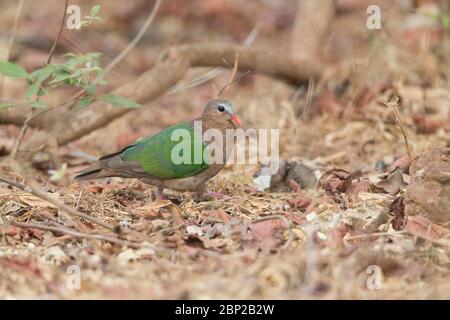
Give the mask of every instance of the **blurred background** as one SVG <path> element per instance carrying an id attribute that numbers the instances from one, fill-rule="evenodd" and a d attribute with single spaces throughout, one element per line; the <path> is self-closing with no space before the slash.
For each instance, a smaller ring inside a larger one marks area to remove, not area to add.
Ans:
<path id="1" fill-rule="evenodd" d="M 345 127 L 349 130 L 358 132 L 363 129 L 348 123 L 348 119 L 368 121 L 370 127 L 376 127 L 384 116 L 388 126 L 393 115 L 378 103 L 377 94 L 394 91 L 406 100 L 402 111 L 410 115 L 404 120 L 416 133 L 435 131 L 447 125 L 442 120 L 448 120 L 448 92 L 441 90 L 448 88 L 449 66 L 448 1 L 373 1 L 357 0 L 315 1 L 265 1 L 205 0 L 183 1 L 163 1 L 151 27 L 134 49 L 108 74 L 107 85 L 99 90 L 105 92 L 133 80 L 154 65 L 159 55 L 166 49 L 177 45 L 201 43 L 241 44 L 269 51 L 281 56 L 319 60 L 324 65 L 322 79 L 297 87 L 253 72 L 234 85 L 231 97 L 246 127 L 273 127 L 285 129 L 282 139 L 282 151 L 284 156 L 304 155 L 309 158 L 333 153 L 344 148 L 362 157 L 360 141 L 344 141 L 340 144 L 337 137 L 331 136 L 332 143 L 321 143 L 322 138 L 335 129 L 339 131 Z M 187 79 L 144 109 L 133 112 L 113 122 L 114 130 L 102 129 L 83 141 L 83 148 L 95 156 L 121 148 L 137 138 L 154 132 L 168 125 L 198 114 L 206 101 L 216 95 L 216 91 L 227 82 L 232 61 L 224 62 L 222 71 L 211 68 L 195 68 L 190 70 Z M 65 30 L 56 51 L 55 62 L 66 52 L 80 53 L 101 52 L 103 67 L 112 61 L 139 32 L 156 2 L 147 0 L 112 1 L 70 1 L 80 6 L 83 17 L 96 3 L 101 5 L 100 20 L 81 30 Z M 14 47 L 10 59 L 20 64 L 30 71 L 42 65 L 58 30 L 64 3 L 50 0 L 37 1 L 27 0 L 24 4 Z M 18 2 L 5 0 L 0 3 L 1 16 L 0 57 L 4 60 L 8 55 L 9 43 Z M 5 78 L 2 93 L 2 100 L 19 100 L 25 84 Z M 370 15 L 366 9 L 371 5 L 378 5 L 381 11 L 381 29 L 369 30 L 366 25 Z M 385 139 L 365 126 L 365 149 L 369 140 L 384 152 L 383 147 L 371 140 Z M 18 128 L 1 129 L 2 144 L 12 144 L 7 138 L 17 134 Z M 71 88 L 64 88 L 55 94 L 58 99 L 72 93 Z M 393 154 L 400 145 L 387 141 Z"/>

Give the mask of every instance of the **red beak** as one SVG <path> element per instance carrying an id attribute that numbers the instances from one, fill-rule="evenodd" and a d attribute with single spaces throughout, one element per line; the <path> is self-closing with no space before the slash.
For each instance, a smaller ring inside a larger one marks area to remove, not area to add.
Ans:
<path id="1" fill-rule="evenodd" d="M 234 114 L 230 116 L 232 117 L 231 118 L 232 122 L 238 126 L 241 126 L 241 122 L 238 116 Z"/>

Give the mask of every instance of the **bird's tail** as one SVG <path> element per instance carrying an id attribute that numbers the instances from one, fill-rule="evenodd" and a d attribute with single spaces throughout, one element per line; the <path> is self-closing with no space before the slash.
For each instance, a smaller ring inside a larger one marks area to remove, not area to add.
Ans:
<path id="1" fill-rule="evenodd" d="M 120 155 L 122 151 L 110 154 L 104 156 L 99 159 L 99 163 L 93 166 L 87 168 L 78 172 L 74 179 L 81 181 L 86 180 L 119 176 L 123 176 L 120 171 L 115 170 L 122 162 Z"/>

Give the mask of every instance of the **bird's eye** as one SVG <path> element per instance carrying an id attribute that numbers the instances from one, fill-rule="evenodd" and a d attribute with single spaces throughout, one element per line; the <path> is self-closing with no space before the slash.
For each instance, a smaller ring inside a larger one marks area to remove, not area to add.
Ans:
<path id="1" fill-rule="evenodd" d="M 219 105 L 218 108 L 219 112 L 224 112 L 225 111 L 225 107 L 223 105 Z"/>

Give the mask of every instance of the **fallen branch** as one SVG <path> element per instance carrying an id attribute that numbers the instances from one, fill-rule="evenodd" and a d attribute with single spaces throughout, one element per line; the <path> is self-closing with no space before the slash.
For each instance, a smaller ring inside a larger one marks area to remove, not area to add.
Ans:
<path id="1" fill-rule="evenodd" d="M 21 190 L 40 198 L 53 204 L 71 216 L 75 216 L 89 221 L 102 227 L 110 230 L 115 232 L 115 227 L 94 217 L 88 215 L 78 211 L 57 200 L 50 196 L 46 193 L 34 187 L 25 185 L 21 183 L 14 181 L 8 179 L 0 176 L 0 182 L 3 182 L 7 184 L 15 187 Z"/>
<path id="2" fill-rule="evenodd" d="M 242 46 L 225 46 L 221 45 L 198 45 L 175 47 L 163 54 L 154 68 L 144 74 L 136 81 L 120 87 L 113 93 L 131 98 L 140 103 L 144 104 L 155 99 L 166 91 L 183 78 L 189 67 L 208 66 L 223 66 L 223 59 L 230 61 L 234 60 L 235 55 L 239 52 L 239 71 L 252 71 L 281 78 L 299 84 L 308 82 L 309 78 L 317 78 L 320 74 L 320 69 L 317 63 L 295 60 L 272 54 L 260 49 L 247 48 Z M 99 102 L 80 112 L 67 115 L 59 121 L 57 116 L 50 122 L 55 123 L 52 133 L 57 137 L 60 145 L 73 141 L 107 124 L 116 118 L 130 111 L 129 109 L 119 109 Z"/>
<path id="3" fill-rule="evenodd" d="M 319 1 L 315 0 L 298 0 L 298 4 L 297 13 L 292 32 L 291 45 L 291 56 L 297 58 L 303 58 L 318 57 L 322 55 L 321 51 L 324 38 L 326 37 L 330 25 L 335 15 L 335 1 L 331 0 L 323 0 Z"/>
<path id="4" fill-rule="evenodd" d="M 209 68 L 209 70 L 200 76 L 190 80 L 182 81 L 178 83 L 167 91 L 166 94 L 173 94 L 181 91 L 185 91 L 190 89 L 201 85 L 215 78 L 224 72 L 223 68 L 217 67 Z M 250 47 L 258 34 L 260 28 L 258 23 L 248 35 L 244 42 L 243 41 L 243 46 Z"/>
<path id="5" fill-rule="evenodd" d="M 109 242 L 114 244 L 118 244 L 123 246 L 127 246 L 131 248 L 137 249 L 145 247 L 149 247 L 148 244 L 143 244 L 126 240 L 124 240 L 101 234 L 96 234 L 84 233 L 74 230 L 60 226 L 50 226 L 34 223 L 26 223 L 15 221 L 10 221 L 9 223 L 14 226 L 21 227 L 19 228 L 38 229 L 63 234 L 69 235 L 75 237 L 85 239 L 92 239 Z M 150 248 L 154 249 L 151 245 Z"/>
<path id="6" fill-rule="evenodd" d="M 198 44 L 196 45 L 186 45 L 172 48 L 162 54 L 154 67 L 143 74 L 135 81 L 124 85 L 114 90 L 113 94 L 121 95 L 132 99 L 142 104 L 148 103 L 154 100 L 171 88 L 183 78 L 190 67 L 223 67 L 223 60 L 232 61 L 239 52 L 239 71 L 249 71 L 275 77 L 297 85 L 307 84 L 310 78 L 317 78 L 321 75 L 322 67 L 318 62 L 295 59 L 275 54 L 260 48 L 250 48 L 238 45 L 208 44 Z M 70 111 L 65 108 L 59 108 L 35 118 L 30 122 L 30 126 L 42 129 L 57 139 L 58 145 L 63 145 L 78 139 L 91 132 L 106 125 L 115 119 L 130 111 L 130 109 L 116 108 L 103 102 L 98 101 L 89 107 L 78 112 Z M 20 112 L 11 108 L 0 113 L 0 123 L 7 121 L 15 124 L 19 122 L 9 113 L 19 113 L 20 120 L 24 119 Z M 34 150 L 38 148 L 44 139 L 36 133 L 23 147 L 27 150 Z"/>

